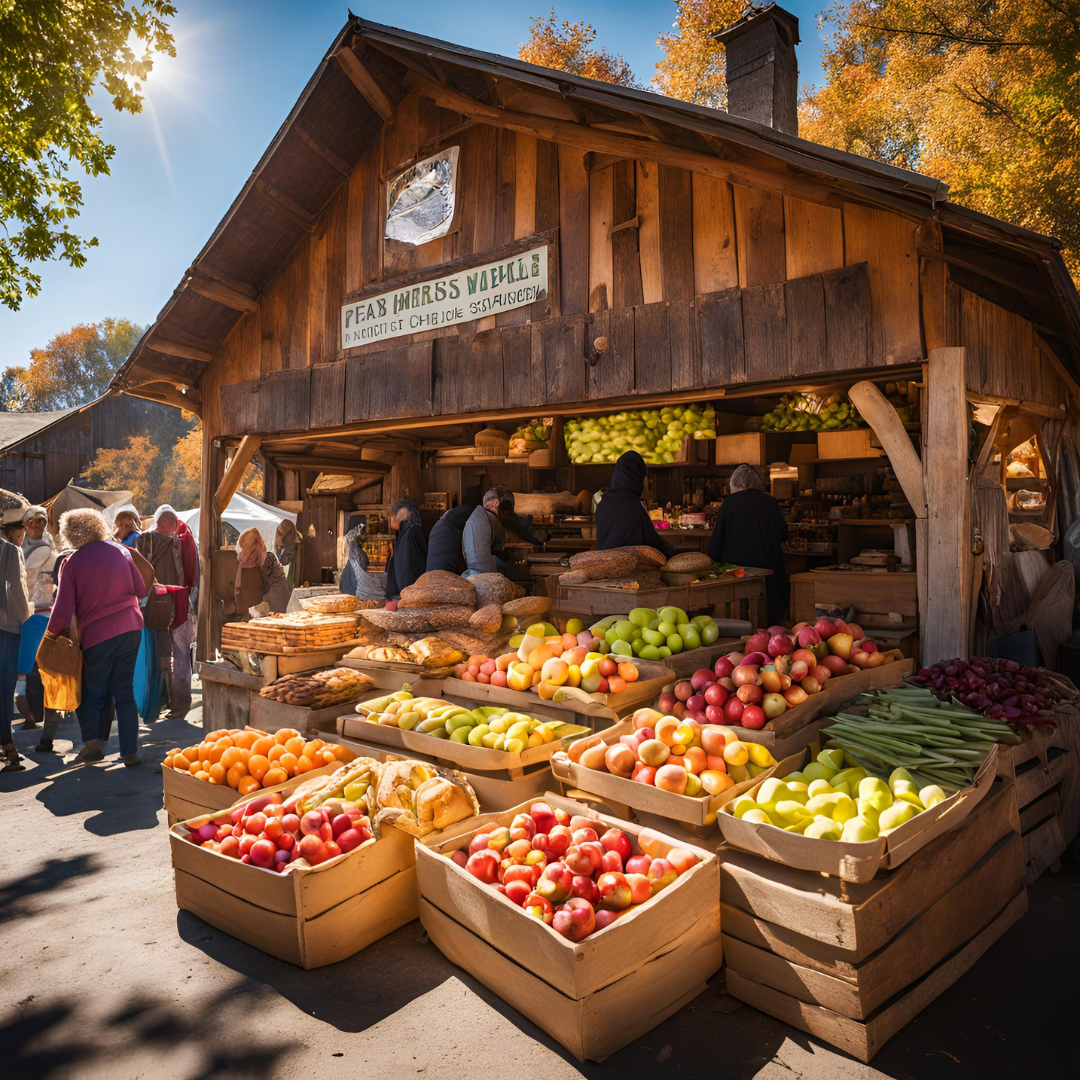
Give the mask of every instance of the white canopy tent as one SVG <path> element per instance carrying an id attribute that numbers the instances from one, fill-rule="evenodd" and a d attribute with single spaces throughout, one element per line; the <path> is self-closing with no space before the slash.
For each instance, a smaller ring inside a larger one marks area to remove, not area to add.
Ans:
<path id="1" fill-rule="evenodd" d="M 287 519 L 295 524 L 297 515 L 262 502 L 237 492 L 233 497 L 222 516 L 223 522 L 236 530 L 238 534 L 251 527 L 257 528 L 265 541 L 268 549 L 273 550 L 276 529 L 280 522 Z M 179 518 L 184 521 L 197 538 L 199 534 L 200 507 L 177 514 Z"/>

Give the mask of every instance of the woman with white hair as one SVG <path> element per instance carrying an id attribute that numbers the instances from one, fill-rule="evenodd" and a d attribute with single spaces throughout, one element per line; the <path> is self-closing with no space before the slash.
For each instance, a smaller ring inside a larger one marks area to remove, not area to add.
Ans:
<path id="1" fill-rule="evenodd" d="M 18 672 L 25 678 L 25 707 L 23 715 L 29 717 L 23 728 L 34 728 L 44 722 L 45 728 L 37 749 L 44 753 L 52 749 L 52 742 L 61 720 L 59 712 L 44 707 L 44 687 L 36 663 L 36 652 L 44 633 L 55 596 L 56 588 L 54 573 L 57 556 L 52 539 L 47 529 L 48 517 L 44 507 L 32 506 L 23 515 L 23 524 L 26 531 L 22 546 L 26 572 L 31 614 L 22 625 Z"/>
<path id="2" fill-rule="evenodd" d="M 729 481 L 730 495 L 723 502 L 718 513 L 710 553 L 714 561 L 768 569 L 774 571 L 766 580 L 766 598 L 769 624 L 776 624 L 782 621 L 788 606 L 786 574 L 784 568 L 782 546 L 788 537 L 788 528 L 777 502 L 765 489 L 765 482 L 757 471 L 747 463 L 736 468 Z"/>
<path id="3" fill-rule="evenodd" d="M 92 509 L 76 509 L 61 515 L 60 534 L 63 546 L 73 550 L 60 569 L 56 599 L 45 635 L 53 638 L 66 633 L 75 619 L 84 662 L 78 718 L 84 745 L 75 761 L 88 762 L 102 760 L 104 753 L 99 731 L 100 714 L 110 699 L 115 702 L 121 753 L 125 766 L 136 766 L 141 762 L 137 754 L 138 718 L 133 687 L 135 668 L 143 624 L 139 601 L 147 595 L 147 586 L 129 551 L 110 539 L 111 530 L 102 513 Z"/>

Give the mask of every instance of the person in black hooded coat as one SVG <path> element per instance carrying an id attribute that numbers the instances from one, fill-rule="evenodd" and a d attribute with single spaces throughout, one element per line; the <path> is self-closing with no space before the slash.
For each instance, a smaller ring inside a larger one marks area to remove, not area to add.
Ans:
<path id="1" fill-rule="evenodd" d="M 646 471 L 645 461 L 637 451 L 628 451 L 618 459 L 613 472 L 611 484 L 602 497 L 596 510 L 596 550 L 605 550 L 619 547 L 645 545 L 653 547 L 669 558 L 675 554 L 675 550 L 659 535 L 642 501 Z"/>
<path id="2" fill-rule="evenodd" d="M 428 541 L 426 565 L 426 571 L 442 570 L 459 575 L 464 567 L 462 538 L 465 526 L 476 506 L 469 503 L 462 503 L 443 514 L 432 528 Z"/>
<path id="3" fill-rule="evenodd" d="M 388 600 L 398 599 L 402 589 L 412 585 L 426 570 L 428 542 L 423 530 L 419 508 L 413 501 L 399 500 L 391 507 L 390 528 L 397 533 L 393 552 L 387 564 L 386 595 Z"/>

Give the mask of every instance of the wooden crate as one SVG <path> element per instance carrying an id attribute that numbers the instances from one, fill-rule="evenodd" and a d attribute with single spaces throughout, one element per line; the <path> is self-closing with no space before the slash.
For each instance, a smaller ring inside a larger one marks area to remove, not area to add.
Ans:
<path id="1" fill-rule="evenodd" d="M 716 442 L 715 465 L 736 466 L 743 463 L 755 466 L 767 465 L 766 450 L 766 432 L 741 432 L 717 436 Z"/>
<path id="2" fill-rule="evenodd" d="M 939 804 L 918 814 L 885 836 L 862 842 L 827 841 L 788 832 L 773 825 L 746 821 L 733 816 L 728 803 L 720 807 L 716 820 L 727 843 L 785 865 L 841 878 L 846 881 L 860 883 L 870 881 L 880 868 L 895 868 L 935 838 L 960 824 L 992 787 L 995 778 L 997 746 L 995 745 L 976 774 L 972 785 L 956 792 Z M 785 772 L 792 771 L 790 758 L 784 760 Z M 746 793 L 753 797 L 761 780 Z"/>
<path id="3" fill-rule="evenodd" d="M 303 733 L 318 731 L 322 722 L 335 719 L 343 712 L 347 711 L 362 699 L 364 691 L 351 700 L 318 709 L 307 708 L 253 695 L 250 708 L 249 726 L 272 734 L 282 728 L 291 728 Z"/>
<path id="4" fill-rule="evenodd" d="M 807 1003 L 728 968 L 725 987 L 730 995 L 754 1007 L 837 1047 L 863 1062 L 869 1062 L 883 1044 L 967 972 L 995 941 L 1027 911 L 1027 892 L 1022 890 L 996 919 L 904 992 L 901 997 L 884 1006 L 865 1020 L 854 1020 L 822 1006 Z"/>
<path id="5" fill-rule="evenodd" d="M 289 792 L 310 778 L 331 773 L 341 766 L 341 761 L 299 775 L 280 785 L 261 789 L 246 796 L 239 796 L 237 791 L 231 786 L 212 784 L 171 768 L 162 767 L 163 789 L 163 804 L 168 816 L 168 825 L 213 813 L 234 805 L 237 801 L 250 799 L 267 792 Z"/>
<path id="6" fill-rule="evenodd" d="M 861 458 L 874 458 L 884 456 L 882 447 L 872 445 L 872 431 L 868 428 L 836 431 L 823 431 L 817 433 L 817 457 L 822 460 Z"/>
<path id="7" fill-rule="evenodd" d="M 602 1060 L 664 1019 L 705 989 L 705 982 L 721 965 L 718 862 L 714 854 L 695 847 L 701 862 L 652 899 L 581 943 L 573 944 L 540 921 L 531 919 L 495 890 L 480 884 L 445 855 L 467 844 L 477 830 L 511 822 L 515 813 L 529 809 L 527 802 L 506 812 L 471 820 L 451 839 L 452 828 L 432 843 L 417 844 L 417 874 L 421 897 L 421 919 L 434 945 L 582 1060 Z M 604 827 L 618 827 L 635 839 L 641 828 L 592 811 L 582 805 L 550 795 L 546 800 L 571 812 L 593 817 Z"/>
<path id="8" fill-rule="evenodd" d="M 665 676 L 655 675 L 644 689 L 636 694 L 631 690 L 643 681 L 631 685 L 622 695 L 606 695 L 564 694 L 559 701 L 543 701 L 537 694 L 526 691 L 516 691 L 487 684 L 467 682 L 451 677 L 444 681 L 443 696 L 468 700 L 482 704 L 503 705 L 531 715 L 539 705 L 556 709 L 565 719 L 597 728 L 609 726 L 619 719 L 619 714 L 633 707 L 645 704 L 655 699 L 665 684 L 674 678 L 668 668 Z"/>
<path id="9" fill-rule="evenodd" d="M 309 970 L 342 960 L 417 917 L 418 907 L 413 837 L 389 826 L 377 842 L 356 849 L 339 862 L 280 874 L 253 867 L 185 841 L 182 824 L 169 830 L 178 906 L 200 917 L 209 924 L 273 956 Z"/>
<path id="10" fill-rule="evenodd" d="M 1019 819 L 1024 848 L 1024 859 L 1027 869 L 1026 881 L 1029 885 L 1047 870 L 1056 871 L 1060 863 L 1060 859 L 1068 845 L 1061 822 L 1063 806 L 1060 787 L 1048 791 L 1019 811 Z"/>
<path id="11" fill-rule="evenodd" d="M 853 967 L 886 947 L 915 918 L 926 911 L 977 866 L 982 858 L 1001 841 L 1019 832 L 1019 818 L 1011 796 L 1003 784 L 995 784 L 985 799 L 973 810 L 962 827 L 945 833 L 894 870 L 884 871 L 868 883 L 856 884 L 810 872 L 793 869 L 729 847 L 722 848 L 721 871 L 722 916 L 726 933 L 733 929 L 726 920 L 740 913 L 769 928 L 766 937 L 772 950 L 782 952 L 779 942 L 789 942 L 804 956 L 826 948 L 841 973 L 845 963 Z"/>
<path id="12" fill-rule="evenodd" d="M 592 769 L 571 761 L 566 752 L 559 752 L 551 760 L 553 774 L 561 781 L 599 796 L 647 813 L 691 826 L 709 826 L 708 833 L 716 831 L 717 814 L 720 807 L 753 788 L 762 780 L 775 774 L 779 766 L 775 765 L 756 777 L 736 785 L 714 796 L 704 794 L 697 796 L 681 795 L 617 776 L 609 772 Z M 622 736 L 633 733 L 632 721 L 626 720 L 600 733 L 607 746 L 617 743 Z M 797 757 L 781 764 L 790 765 L 791 772 L 801 758 Z"/>

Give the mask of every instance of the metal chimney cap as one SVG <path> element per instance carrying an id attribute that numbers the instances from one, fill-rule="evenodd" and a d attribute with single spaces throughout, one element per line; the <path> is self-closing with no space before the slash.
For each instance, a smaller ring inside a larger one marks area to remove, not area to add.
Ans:
<path id="1" fill-rule="evenodd" d="M 797 17 L 775 3 L 770 3 L 762 8 L 751 4 L 746 7 L 738 20 L 727 27 L 708 35 L 710 39 L 726 44 L 742 36 L 764 20 L 770 20 L 774 22 L 781 37 L 787 44 L 794 46 L 800 43 L 799 22 Z"/>

